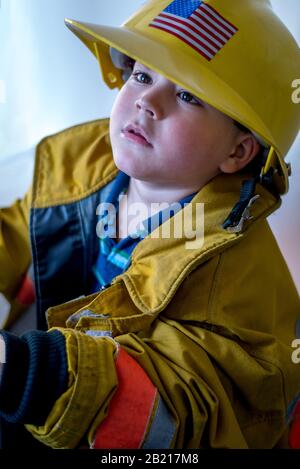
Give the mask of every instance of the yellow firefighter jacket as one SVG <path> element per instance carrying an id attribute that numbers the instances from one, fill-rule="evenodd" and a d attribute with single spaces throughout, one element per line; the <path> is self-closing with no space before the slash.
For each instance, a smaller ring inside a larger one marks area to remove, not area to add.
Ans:
<path id="1" fill-rule="evenodd" d="M 170 238 L 164 237 L 158 227 L 155 237 L 148 236 L 137 245 L 132 254 L 132 263 L 126 272 L 116 278 L 107 289 L 89 296 L 76 279 L 83 269 L 77 241 L 55 256 L 55 239 L 66 237 L 66 232 L 57 230 L 57 226 L 68 225 L 68 236 L 80 236 L 72 230 L 70 213 L 80 212 L 85 204 L 91 206 L 90 213 L 95 215 L 100 192 L 117 174 L 110 148 L 107 119 L 80 125 L 43 140 L 37 150 L 33 188 L 23 200 L 0 212 L 0 291 L 11 301 L 24 274 L 34 258 L 37 297 L 41 310 L 45 308 L 49 328 L 57 328 L 65 335 L 69 377 L 68 389 L 56 402 L 43 426 L 28 425 L 28 429 L 42 442 L 56 448 L 74 448 L 87 439 L 90 446 L 105 447 L 111 440 L 113 445 L 148 447 L 162 439 L 172 448 L 273 448 L 287 429 L 288 416 L 300 388 L 300 364 L 294 363 L 292 342 L 296 337 L 296 326 L 300 313 L 299 297 L 266 219 L 281 204 L 279 200 L 258 184 L 256 192 L 260 196 L 251 208 L 252 219 L 248 220 L 242 233 L 229 233 L 221 225 L 238 199 L 242 178 L 240 174 L 218 176 L 201 189 L 191 202 L 192 211 L 186 207 L 170 219 Z M 184 213 L 191 231 L 176 238 L 176 227 Z M 196 204 L 204 204 L 204 224 L 195 230 Z M 72 265 L 73 273 L 57 267 L 60 256 Z M 47 297 L 47 283 L 40 281 L 48 267 L 43 258 L 53 267 L 47 274 L 50 285 Z M 76 264 L 63 254 L 73 250 L 78 255 Z M 63 290 L 65 284 L 68 296 L 55 295 L 55 288 Z M 95 228 L 96 223 L 92 218 L 83 222 Z M 128 442 L 128 433 L 137 434 L 136 440 Z M 85 236 L 84 225 L 80 235 Z"/>

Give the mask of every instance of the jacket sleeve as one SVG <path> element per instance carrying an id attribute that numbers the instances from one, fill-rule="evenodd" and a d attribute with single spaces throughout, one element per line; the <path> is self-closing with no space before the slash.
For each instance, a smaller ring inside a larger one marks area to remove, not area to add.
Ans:
<path id="1" fill-rule="evenodd" d="M 112 448 L 168 448 L 173 445 L 177 425 L 160 395 L 157 387 L 152 381 L 144 369 L 126 348 L 110 337 L 93 336 L 71 329 L 55 328 L 46 333 L 37 331 L 27 334 L 23 337 L 30 349 L 36 348 L 30 355 L 31 364 L 26 366 L 27 370 L 23 395 L 28 399 L 20 398 L 15 410 L 9 414 L 3 411 L 15 398 L 16 392 L 2 391 L 2 416 L 10 421 L 27 422 L 26 427 L 41 442 L 53 448 L 75 448 L 85 443 L 87 437 L 89 447 L 97 449 Z M 64 337 L 67 362 L 67 384 L 63 385 L 63 354 L 59 350 L 59 337 Z M 10 372 L 4 372 L 3 381 L 19 383 L 21 374 L 14 378 L 14 367 L 10 358 Z M 56 367 L 47 357 L 47 351 L 56 357 Z M 7 343 L 13 338 L 7 332 L 4 337 Z M 37 351 L 37 345 L 43 338 L 43 346 Z M 40 401 L 36 396 L 44 396 L 42 405 Z M 17 346 L 24 348 L 24 343 Z M 24 361 L 27 353 L 23 352 Z"/>
<path id="2" fill-rule="evenodd" d="M 76 448 L 80 445 L 88 431 L 94 432 L 99 422 L 104 420 L 108 412 L 109 403 L 118 385 L 118 381 L 115 366 L 115 358 L 118 347 L 117 343 L 108 337 L 94 337 L 74 329 L 54 328 L 43 334 L 55 331 L 60 332 L 64 338 L 65 344 L 67 368 L 67 380 L 66 389 L 54 401 L 52 396 L 52 406 L 50 411 L 42 424 L 31 423 L 27 420 L 26 428 L 31 432 L 33 436 L 44 444 L 53 448 Z"/>
<path id="3" fill-rule="evenodd" d="M 162 316 L 154 322 L 148 337 L 143 334 L 127 334 L 116 338 L 120 345 L 116 363 L 118 387 L 110 402 L 106 420 L 99 420 L 99 427 L 92 428 L 89 436 L 92 446 L 99 449 L 116 448 L 128 448 L 163 449 L 174 448 L 274 448 L 286 430 L 286 405 L 281 365 L 273 357 L 285 356 L 288 361 L 288 351 L 272 336 L 240 330 L 241 339 L 230 329 L 205 323 L 199 324 L 174 321 Z"/>
<path id="4" fill-rule="evenodd" d="M 252 352 L 250 346 L 239 341 L 226 330 L 209 330 L 208 326 L 182 325 L 162 316 L 154 322 L 148 335 L 129 333 L 112 339 L 108 337 L 95 337 L 76 330 L 57 328 L 65 338 L 68 373 L 66 389 L 55 401 L 43 424 L 26 424 L 27 429 L 41 442 L 53 448 L 76 448 L 88 439 L 89 447 L 97 449 L 117 448 L 121 449 L 140 448 L 148 449 L 191 448 L 273 448 L 285 430 L 285 421 L 281 371 L 258 352 L 261 347 L 271 347 L 277 356 L 279 347 L 267 337 L 261 337 L 256 352 Z"/>
<path id="5" fill-rule="evenodd" d="M 2 295 L 2 300 L 0 303 L 0 328 L 8 327 L 14 320 L 24 309 L 21 298 L 17 299 L 19 293 L 26 284 L 26 274 L 31 262 L 31 258 L 29 228 L 29 223 L 31 199 L 31 188 L 24 198 L 16 201 L 12 206 L 0 209 L 0 295 Z"/>
<path id="6" fill-rule="evenodd" d="M 281 344 L 272 334 L 254 331 L 250 328 L 215 324 L 204 321 L 188 319 L 190 312 L 186 304 L 186 317 L 174 320 L 176 304 L 164 311 L 143 330 L 116 335 L 114 339 L 103 337 L 105 330 L 93 330 L 97 337 L 72 329 L 59 329 L 65 335 L 68 365 L 68 389 L 58 398 L 42 426 L 27 425 L 27 429 L 41 442 L 54 448 L 76 448 L 86 436 L 90 447 L 98 449 L 117 448 L 121 449 L 140 448 L 150 449 L 185 448 L 273 448 L 286 430 L 286 393 L 283 376 L 284 368 L 289 367 L 289 348 Z M 64 315 L 69 305 L 65 304 L 60 310 L 60 316 Z M 183 312 L 177 305 L 177 316 Z M 87 326 L 89 318 L 83 318 Z"/>
<path id="7" fill-rule="evenodd" d="M 189 339 L 173 325 L 161 320 L 156 320 L 150 339 L 142 338 L 135 334 L 127 334 L 111 339 L 107 337 L 96 337 L 71 329 L 58 329 L 65 337 L 67 355 L 68 377 L 67 389 L 56 401 L 43 425 L 26 425 L 27 429 L 41 442 L 53 448 L 74 448 L 80 446 L 87 438 L 89 447 L 97 449 L 117 448 L 122 449 L 138 448 L 151 449 L 215 447 L 246 448 L 247 443 L 236 419 L 232 405 L 211 359 L 202 346 Z M 229 345 L 228 353 L 235 353 Z"/>
<path id="8" fill-rule="evenodd" d="M 142 448 L 148 449 L 189 448 L 244 448 L 253 447 L 272 448 L 285 430 L 281 396 L 271 402 L 260 394 L 264 382 L 271 389 L 281 389 L 281 377 L 276 368 L 253 355 L 233 338 L 227 337 L 225 331 L 212 331 L 192 325 L 184 326 L 162 317 L 155 321 L 148 337 L 132 333 L 119 336 L 114 340 L 107 337 L 93 337 L 72 329 L 61 329 L 66 341 L 68 368 L 68 383 L 66 391 L 57 399 L 43 425 L 26 425 L 27 429 L 41 442 L 53 448 L 74 448 L 80 446 L 87 437 L 89 447 L 97 449 L 117 448 L 122 449 Z M 233 386 L 233 378 L 237 384 Z"/>

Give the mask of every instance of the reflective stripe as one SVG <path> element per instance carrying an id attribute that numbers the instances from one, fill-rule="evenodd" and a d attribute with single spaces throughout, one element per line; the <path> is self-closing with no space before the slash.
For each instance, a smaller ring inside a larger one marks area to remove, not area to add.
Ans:
<path id="1" fill-rule="evenodd" d="M 98 449 L 102 449 L 113 448 L 117 449 L 134 448 L 140 448 L 143 442 L 149 422 L 155 403 L 157 394 L 157 390 L 141 366 L 121 347 L 120 348 L 116 362 L 116 369 L 119 383 L 118 388 L 111 400 L 107 417 L 98 428 L 96 432 L 93 448 Z"/>
<path id="2" fill-rule="evenodd" d="M 85 331 L 85 334 L 89 336 L 96 337 L 112 337 L 112 332 L 110 331 L 106 331 L 92 330 L 89 330 Z"/>
<path id="3" fill-rule="evenodd" d="M 175 422 L 167 408 L 164 403 L 162 399 L 159 397 L 158 405 L 148 433 L 142 446 L 143 449 L 167 449 L 171 447 L 171 444 L 175 434 L 176 427 Z"/>

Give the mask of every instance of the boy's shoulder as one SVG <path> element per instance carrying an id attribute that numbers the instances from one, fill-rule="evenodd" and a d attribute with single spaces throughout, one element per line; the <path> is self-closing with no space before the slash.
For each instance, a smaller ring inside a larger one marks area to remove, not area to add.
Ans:
<path id="1" fill-rule="evenodd" d="M 109 133 L 109 119 L 105 118 L 76 125 L 44 138 L 38 145 L 36 150 L 35 169 L 33 185 L 33 203 L 35 207 L 43 207 L 56 204 L 72 202 L 88 195 L 107 183 L 116 175 L 117 171 L 113 161 Z"/>

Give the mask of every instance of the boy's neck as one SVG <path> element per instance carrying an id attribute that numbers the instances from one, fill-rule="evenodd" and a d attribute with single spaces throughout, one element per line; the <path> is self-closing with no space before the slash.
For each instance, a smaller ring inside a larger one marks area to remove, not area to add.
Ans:
<path id="1" fill-rule="evenodd" d="M 116 238 L 118 242 L 122 238 L 126 238 L 130 234 L 136 232 L 140 222 L 141 222 L 161 210 L 160 204 L 166 203 L 171 204 L 179 201 L 192 193 L 197 191 L 197 188 L 177 188 L 177 189 L 165 187 L 162 188 L 158 185 L 135 179 L 131 177 L 126 195 L 126 203 L 124 197 L 120 199 L 119 210 L 119 215 L 117 219 L 117 234 Z M 144 211 L 140 211 L 139 215 L 129 215 L 128 213 L 129 207 L 136 203 L 143 204 L 146 210 Z M 130 231 L 129 226 L 133 227 Z M 130 224 L 134 221 L 134 225 Z"/>
<path id="2" fill-rule="evenodd" d="M 174 202 L 177 202 L 187 196 L 201 188 L 192 188 L 188 187 L 182 188 L 166 187 L 161 187 L 158 185 L 150 182 L 138 180 L 131 177 L 129 183 L 127 194 L 127 203 L 130 204 L 139 202 L 145 204 L 150 211 L 151 204 L 158 203 L 166 203 L 170 204 Z"/>

